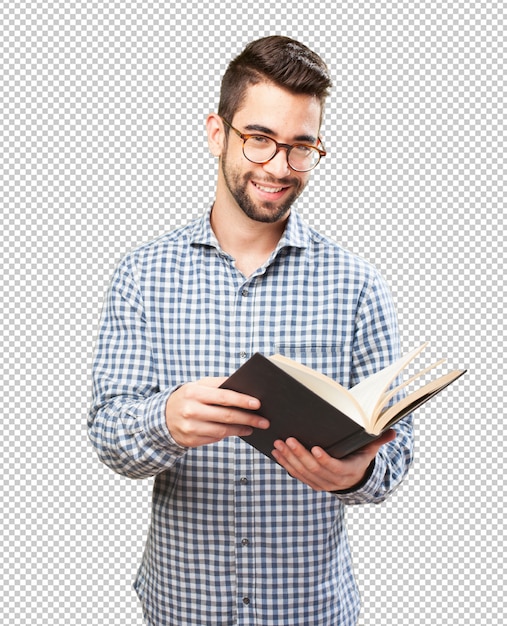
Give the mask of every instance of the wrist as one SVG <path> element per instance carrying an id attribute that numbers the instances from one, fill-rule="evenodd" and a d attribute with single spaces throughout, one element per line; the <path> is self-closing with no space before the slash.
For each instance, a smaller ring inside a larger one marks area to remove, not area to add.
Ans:
<path id="1" fill-rule="evenodd" d="M 335 490 L 330 493 L 339 495 L 343 495 L 345 494 L 352 493 L 362 488 L 368 481 L 372 475 L 375 467 L 375 457 L 371 462 L 362 478 L 359 482 L 352 486 L 346 489 L 340 490 Z"/>

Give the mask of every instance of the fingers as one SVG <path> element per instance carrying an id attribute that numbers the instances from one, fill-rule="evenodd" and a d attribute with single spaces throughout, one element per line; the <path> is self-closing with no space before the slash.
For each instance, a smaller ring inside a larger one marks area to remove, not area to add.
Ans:
<path id="1" fill-rule="evenodd" d="M 245 436 L 251 434 L 254 428 L 269 428 L 269 422 L 262 417 L 252 412 L 260 408 L 259 400 L 250 396 L 225 389 L 221 389 L 217 386 L 224 379 L 207 379 L 194 383 L 189 383 L 183 386 L 172 394 L 166 402 L 166 424 L 174 440 L 180 445 L 187 447 L 194 447 L 219 441 L 229 436 Z"/>
<path id="2" fill-rule="evenodd" d="M 294 438 L 290 438 L 285 442 L 279 440 L 275 442 L 275 448 L 272 453 L 277 462 L 284 467 L 291 476 L 303 482 L 317 491 L 329 491 L 336 490 L 336 481 L 342 479 L 343 470 L 340 461 L 329 456 L 321 448 L 315 448 L 310 452 Z"/>
<path id="3" fill-rule="evenodd" d="M 240 408 L 246 410 L 256 410 L 260 408 L 260 401 L 254 397 L 236 392 L 231 390 L 219 388 L 217 385 L 227 379 L 224 378 L 207 378 L 195 383 L 189 383 L 181 388 L 191 398 L 208 405 L 226 406 Z"/>
<path id="4" fill-rule="evenodd" d="M 375 441 L 356 452 L 342 459 L 336 459 L 327 454 L 322 448 L 315 446 L 310 452 L 294 438 L 289 438 L 284 442 L 279 440 L 275 442 L 275 448 L 272 453 L 277 462 L 285 468 L 290 475 L 318 491 L 335 491 L 348 489 L 361 482 L 368 468 L 382 445 L 394 439 L 397 434 L 393 431 L 388 431 Z"/>

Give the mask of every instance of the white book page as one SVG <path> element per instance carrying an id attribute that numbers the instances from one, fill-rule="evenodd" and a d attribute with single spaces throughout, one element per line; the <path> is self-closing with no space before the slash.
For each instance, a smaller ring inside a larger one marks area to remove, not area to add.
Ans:
<path id="1" fill-rule="evenodd" d="M 443 389 L 453 381 L 464 373 L 464 370 L 454 370 L 436 379 L 430 381 L 421 387 L 406 396 L 396 404 L 385 411 L 375 427 L 376 432 L 381 432 L 389 422 L 405 408 L 411 405 L 425 396 L 429 396 Z"/>
<path id="2" fill-rule="evenodd" d="M 368 417 L 368 421 L 371 422 L 371 418 L 374 416 L 377 405 L 392 382 L 397 376 L 427 345 L 427 342 L 420 346 L 409 353 L 401 357 L 395 362 L 363 380 L 349 390 L 350 394 L 359 402 L 364 412 Z M 367 425 L 371 430 L 371 423 Z"/>
<path id="3" fill-rule="evenodd" d="M 380 414 L 384 408 L 388 403 L 391 399 L 394 396 L 404 388 L 409 386 L 417 380 L 438 367 L 444 363 L 447 359 L 441 359 L 418 372 L 414 375 L 408 379 L 404 381 L 399 385 L 393 389 L 387 392 L 379 402 L 376 408 L 376 415 Z"/>

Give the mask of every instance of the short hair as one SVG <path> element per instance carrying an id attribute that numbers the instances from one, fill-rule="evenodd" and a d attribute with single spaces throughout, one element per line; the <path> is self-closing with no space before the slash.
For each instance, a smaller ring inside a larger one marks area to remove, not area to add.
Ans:
<path id="1" fill-rule="evenodd" d="M 328 69 L 321 57 L 303 44 L 291 38 L 282 36 L 268 36 L 252 42 L 234 59 L 230 63 L 222 79 L 218 114 L 230 121 L 243 103 L 248 86 L 264 82 L 270 82 L 295 94 L 303 94 L 317 97 L 323 107 L 332 85 Z"/>

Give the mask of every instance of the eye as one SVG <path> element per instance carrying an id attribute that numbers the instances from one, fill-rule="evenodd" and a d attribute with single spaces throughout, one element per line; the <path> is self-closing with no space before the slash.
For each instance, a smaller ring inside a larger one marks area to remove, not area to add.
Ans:
<path id="1" fill-rule="evenodd" d="M 305 145 L 299 144 L 295 144 L 297 145 L 294 145 L 292 149 L 293 149 L 294 153 L 301 157 L 305 157 L 309 156 L 313 153 L 314 149 L 312 147 Z"/>
<path id="2" fill-rule="evenodd" d="M 255 145 L 258 147 L 263 147 L 268 146 L 273 142 L 270 138 L 260 135 L 259 136 L 255 135 L 249 138 L 249 142 L 250 140 L 254 146 Z"/>

